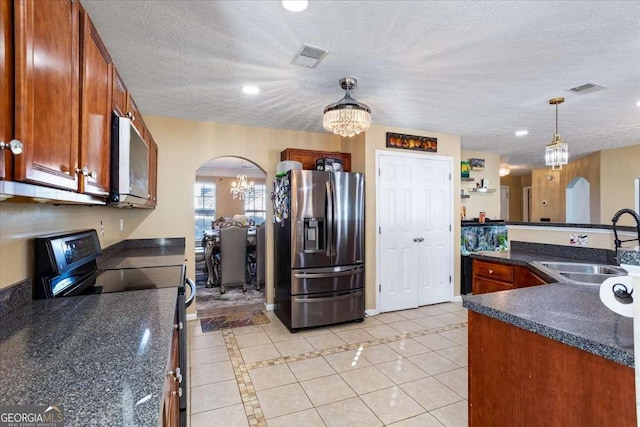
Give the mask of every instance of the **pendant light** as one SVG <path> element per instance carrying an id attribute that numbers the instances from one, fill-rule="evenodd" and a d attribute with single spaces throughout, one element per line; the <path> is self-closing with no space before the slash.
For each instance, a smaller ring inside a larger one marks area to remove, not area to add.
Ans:
<path id="1" fill-rule="evenodd" d="M 327 130 L 344 137 L 351 137 L 360 133 L 368 129 L 371 123 L 371 111 L 369 107 L 351 97 L 349 91 L 355 88 L 357 84 L 357 79 L 353 77 L 346 77 L 339 80 L 340 85 L 346 92 L 345 96 L 340 100 L 325 107 L 323 118 L 323 126 Z"/>
<path id="2" fill-rule="evenodd" d="M 562 141 L 562 139 L 558 133 L 558 105 L 564 102 L 564 97 L 559 97 L 550 99 L 548 104 L 555 105 L 556 109 L 556 124 L 555 133 L 552 142 L 546 146 L 545 155 L 545 162 L 547 166 L 551 166 L 552 170 L 561 170 L 563 165 L 568 164 L 568 145 Z"/>

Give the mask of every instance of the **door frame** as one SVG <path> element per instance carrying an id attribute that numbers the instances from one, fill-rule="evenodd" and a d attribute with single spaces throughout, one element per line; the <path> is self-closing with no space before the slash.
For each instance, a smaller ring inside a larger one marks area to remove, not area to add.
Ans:
<path id="1" fill-rule="evenodd" d="M 454 163 L 454 157 L 410 152 L 400 152 L 388 150 L 377 149 L 375 152 L 375 181 L 376 211 L 375 230 L 379 230 L 380 224 L 380 175 L 379 170 L 380 160 L 380 156 L 407 157 L 429 160 L 448 161 L 451 173 L 450 180 L 450 209 L 451 215 L 450 219 L 452 229 L 450 234 L 451 256 L 450 263 L 452 270 L 451 274 L 453 279 L 451 285 L 450 300 L 453 300 L 455 292 L 454 286 L 456 274 L 455 267 L 455 252 L 454 245 L 455 220 L 454 181 L 454 171 L 453 167 Z M 376 312 L 380 313 L 380 284 L 379 279 L 381 276 L 380 270 L 381 266 L 380 259 L 380 233 L 375 233 L 375 254 L 376 260 L 375 279 L 376 301 Z"/>
<path id="2" fill-rule="evenodd" d="M 523 201 L 523 210 L 522 221 L 525 222 L 531 221 L 531 212 L 529 208 L 531 205 L 531 200 L 532 186 L 522 186 L 523 193 L 522 191 Z"/>
<path id="3" fill-rule="evenodd" d="M 500 195 L 501 203 L 501 212 L 502 210 L 502 190 L 506 190 L 506 199 L 505 209 L 504 209 L 506 214 L 504 218 L 500 218 L 506 221 L 509 221 L 510 213 L 509 205 L 510 199 L 510 187 L 505 185 L 501 185 L 500 187 L 501 197 Z"/>

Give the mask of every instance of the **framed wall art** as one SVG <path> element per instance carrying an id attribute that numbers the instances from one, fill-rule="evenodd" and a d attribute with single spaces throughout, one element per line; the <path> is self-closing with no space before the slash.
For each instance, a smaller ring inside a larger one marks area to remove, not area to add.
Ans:
<path id="1" fill-rule="evenodd" d="M 485 159 L 475 158 L 471 158 L 470 160 L 469 158 L 470 166 L 471 170 L 476 170 L 480 171 L 484 170 L 485 163 Z"/>
<path id="2" fill-rule="evenodd" d="M 469 178 L 470 176 L 470 162 L 468 161 L 461 161 L 461 178 Z"/>
<path id="3" fill-rule="evenodd" d="M 405 149 L 430 152 L 437 152 L 437 138 L 421 136 L 406 135 L 388 132 L 386 134 L 386 147 Z"/>

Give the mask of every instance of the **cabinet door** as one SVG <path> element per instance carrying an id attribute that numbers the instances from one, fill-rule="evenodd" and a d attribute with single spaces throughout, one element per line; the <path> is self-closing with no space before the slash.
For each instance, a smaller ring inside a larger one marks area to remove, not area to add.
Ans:
<path id="1" fill-rule="evenodd" d="M 133 121 L 134 125 L 140 134 L 144 137 L 144 123 L 142 117 L 136 104 L 130 93 L 127 93 L 127 109 L 124 116 L 130 117 Z"/>
<path id="2" fill-rule="evenodd" d="M 23 0 L 14 3 L 15 49 L 15 137 L 24 144 L 24 153 L 15 157 L 14 179 L 18 181 L 25 181 L 72 190 L 78 190 L 78 176 L 76 172 L 78 164 L 79 130 L 79 2 L 70 0 L 54 1 Z"/>
<path id="3" fill-rule="evenodd" d="M 350 172 L 351 170 L 351 154 L 349 153 L 333 152 L 322 152 L 320 157 L 324 157 L 335 158 L 339 159 L 342 161 L 343 171 L 346 172 Z"/>
<path id="4" fill-rule="evenodd" d="M 157 145 L 152 138 L 147 130 L 146 132 L 147 136 L 147 140 L 149 144 L 149 199 L 146 205 L 152 206 L 156 206 L 157 200 L 157 173 L 158 149 Z"/>
<path id="5" fill-rule="evenodd" d="M 13 138 L 13 62 L 11 46 L 13 45 L 13 5 L 11 0 L 0 0 L 0 18 L 2 25 L 0 28 L 0 141 L 7 143 Z M 8 148 L 0 152 L 0 180 L 12 178 L 12 154 Z"/>
<path id="6" fill-rule="evenodd" d="M 304 170 L 315 170 L 315 159 L 321 157 L 318 156 L 319 152 L 315 152 L 311 150 L 293 149 L 285 149 L 281 154 L 281 160 L 286 160 L 297 161 L 301 163 Z"/>
<path id="7" fill-rule="evenodd" d="M 89 173 L 80 177 L 80 192 L 106 197 L 109 193 L 110 177 L 110 146 L 112 90 L 112 61 L 94 26 L 87 13 L 83 13 L 82 30 L 81 123 L 80 168 Z"/>
<path id="8" fill-rule="evenodd" d="M 474 295 L 486 293 L 513 289 L 513 285 L 509 283 L 485 279 L 474 275 L 472 288 Z"/>
<path id="9" fill-rule="evenodd" d="M 179 365 L 179 333 L 177 328 L 174 328 L 170 353 L 169 370 L 173 373 L 168 373 L 165 383 L 163 398 L 162 423 L 163 427 L 178 427 L 180 424 L 180 388 L 181 384 L 177 381 L 175 375 L 176 369 Z M 181 373 L 183 376 L 187 373 Z"/>
<path id="10" fill-rule="evenodd" d="M 112 66 L 112 110 L 116 112 L 119 116 L 124 117 L 127 110 L 127 89 L 115 66 Z"/>

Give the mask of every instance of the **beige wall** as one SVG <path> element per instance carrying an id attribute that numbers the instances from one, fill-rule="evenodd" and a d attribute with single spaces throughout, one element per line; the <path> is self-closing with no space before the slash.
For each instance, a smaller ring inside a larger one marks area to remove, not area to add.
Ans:
<path id="1" fill-rule="evenodd" d="M 539 221 L 541 217 L 550 217 L 552 222 L 566 222 L 566 188 L 572 179 L 579 177 L 585 178 L 590 183 L 590 209 L 591 223 L 600 223 L 600 170 L 601 164 L 599 152 L 593 154 L 571 162 L 563 167 L 561 171 L 553 171 L 549 168 L 532 170 L 532 221 Z"/>
<path id="2" fill-rule="evenodd" d="M 436 137 L 438 141 L 438 150 L 436 155 L 452 157 L 453 161 L 452 177 L 460 177 L 460 136 L 445 134 L 420 130 L 396 128 L 373 124 L 364 137 L 365 145 L 366 205 L 365 215 L 366 223 L 366 249 L 365 253 L 366 261 L 366 309 L 376 309 L 377 282 L 376 250 L 377 244 L 376 221 L 376 197 L 375 176 L 376 150 L 386 150 L 386 132 L 391 132 L 414 135 Z M 459 295 L 459 276 L 460 266 L 459 247 L 460 225 L 458 213 L 460 209 L 460 198 L 455 196 L 460 194 L 460 179 L 454 179 L 453 233 L 454 271 L 454 293 Z M 402 151 L 397 149 L 387 149 L 395 152 Z M 411 154 L 413 151 L 406 150 Z M 424 153 L 432 155 L 435 153 Z"/>
<path id="3" fill-rule="evenodd" d="M 604 230 L 589 228 L 574 228 L 556 227 L 538 226 L 532 225 L 520 226 L 507 225 L 509 241 L 518 241 L 559 245 L 570 246 L 570 238 L 571 234 L 577 234 L 586 235 L 588 243 L 586 247 L 614 250 L 613 238 L 613 230 Z M 624 239 L 635 237 L 635 233 L 625 232 L 621 232 L 621 238 Z"/>
<path id="4" fill-rule="evenodd" d="M 601 151 L 601 168 L 600 172 L 601 188 L 602 195 L 600 208 L 601 214 L 601 222 L 605 224 L 610 224 L 613 216 L 617 211 L 623 208 L 635 209 L 635 200 L 633 195 L 635 178 L 640 178 L 640 145 L 635 145 L 622 148 Z M 619 225 L 635 225 L 635 223 L 630 215 L 626 215 L 620 218 Z"/>
<path id="5" fill-rule="evenodd" d="M 153 211 L 145 209 L 126 209 L 98 206 L 56 206 L 47 204 L 29 203 L 15 203 L 7 201 L 0 203 L 0 289 L 33 277 L 34 248 L 33 241 L 34 237 L 49 233 L 85 229 L 95 229 L 99 231 L 101 220 L 104 228 L 104 236 L 99 236 L 101 246 L 106 247 L 125 239 L 129 238 Z M 143 237 L 176 237 L 176 235 L 168 235 L 158 233 Z M 124 223 L 124 229 L 120 232 L 120 218 Z"/>
<path id="6" fill-rule="evenodd" d="M 499 154 L 462 150 L 461 153 L 461 160 L 467 160 L 471 158 L 478 158 L 485 159 L 485 167 L 483 171 L 473 170 L 470 171 L 470 177 L 476 180 L 473 182 L 461 181 L 461 187 L 465 192 L 465 194 L 470 194 L 470 198 L 462 199 L 462 205 L 466 207 L 466 219 L 478 218 L 480 210 L 485 212 L 487 218 L 494 219 L 500 219 L 500 179 L 499 175 L 500 159 Z M 489 188 L 496 190 L 492 193 L 478 193 L 470 192 L 469 188 L 475 187 L 476 183 L 480 183 L 482 179 L 489 179 Z M 456 176 L 460 176 L 459 171 Z"/>

